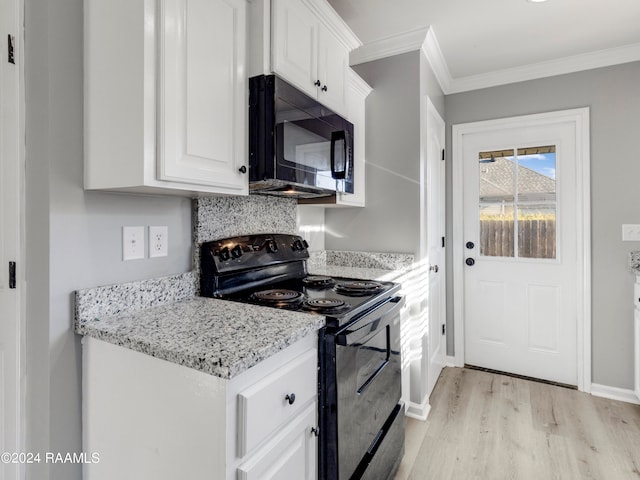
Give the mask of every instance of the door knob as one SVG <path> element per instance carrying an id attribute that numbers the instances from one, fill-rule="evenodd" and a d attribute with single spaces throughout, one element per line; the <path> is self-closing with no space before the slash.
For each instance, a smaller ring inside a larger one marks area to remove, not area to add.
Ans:
<path id="1" fill-rule="evenodd" d="M 429 267 L 429 271 L 431 271 L 435 273 L 436 273 L 440 270 L 439 269 L 438 265 L 434 265 Z"/>
<path id="2" fill-rule="evenodd" d="M 465 263 L 469 266 L 473 266 L 475 264 L 475 260 L 472 258 L 466 258 Z"/>

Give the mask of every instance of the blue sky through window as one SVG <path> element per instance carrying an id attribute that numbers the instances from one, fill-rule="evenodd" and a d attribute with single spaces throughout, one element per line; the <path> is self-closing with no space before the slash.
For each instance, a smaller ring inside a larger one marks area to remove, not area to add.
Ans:
<path id="1" fill-rule="evenodd" d="M 518 157 L 520 165 L 528 168 L 550 178 L 555 179 L 556 175 L 556 153 L 546 153 L 544 154 L 537 154 L 520 156 Z"/>

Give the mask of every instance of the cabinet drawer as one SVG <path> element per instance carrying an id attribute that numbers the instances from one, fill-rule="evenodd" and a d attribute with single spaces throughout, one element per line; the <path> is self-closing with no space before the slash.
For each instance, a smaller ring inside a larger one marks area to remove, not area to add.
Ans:
<path id="1" fill-rule="evenodd" d="M 259 444 L 280 426 L 289 421 L 303 409 L 311 401 L 315 401 L 317 394 L 317 356 L 315 350 L 297 357 L 287 365 L 248 388 L 238 394 L 238 456 L 242 457 Z"/>
<path id="2" fill-rule="evenodd" d="M 306 480 L 312 480 L 316 478 L 317 439 L 311 430 L 315 426 L 316 416 L 316 410 L 313 404 L 291 421 L 279 432 L 277 436 L 254 454 L 242 465 L 237 470 L 237 480 L 258 480 L 267 478 Z"/>

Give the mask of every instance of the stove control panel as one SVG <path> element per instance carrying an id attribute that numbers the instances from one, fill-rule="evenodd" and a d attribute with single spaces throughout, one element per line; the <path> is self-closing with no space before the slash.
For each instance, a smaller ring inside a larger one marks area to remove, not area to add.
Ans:
<path id="1" fill-rule="evenodd" d="M 308 243 L 301 236 L 286 234 L 258 234 L 254 235 L 233 237 L 203 243 L 201 251 L 201 266 L 203 275 L 213 275 L 272 266 L 288 262 L 305 260 L 309 257 L 308 250 Z"/>

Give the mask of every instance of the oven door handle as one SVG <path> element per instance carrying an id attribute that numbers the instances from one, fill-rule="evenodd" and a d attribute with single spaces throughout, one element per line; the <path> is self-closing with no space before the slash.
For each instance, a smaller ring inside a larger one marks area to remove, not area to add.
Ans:
<path id="1" fill-rule="evenodd" d="M 404 304 L 406 299 L 402 296 L 398 296 L 392 298 L 388 301 L 367 314 L 345 329 L 337 333 L 336 338 L 336 344 L 342 346 L 349 346 L 363 343 L 366 339 L 379 330 L 384 328 L 394 320 L 397 314 Z"/>

